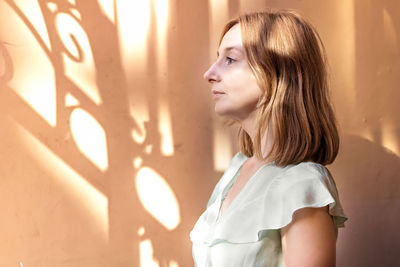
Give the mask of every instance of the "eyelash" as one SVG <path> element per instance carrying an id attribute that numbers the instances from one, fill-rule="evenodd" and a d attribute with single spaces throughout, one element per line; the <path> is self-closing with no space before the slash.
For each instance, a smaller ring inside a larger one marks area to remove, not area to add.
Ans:
<path id="1" fill-rule="evenodd" d="M 228 65 L 229 65 L 235 62 L 236 60 L 232 58 L 228 57 L 226 57 L 226 61 Z"/>

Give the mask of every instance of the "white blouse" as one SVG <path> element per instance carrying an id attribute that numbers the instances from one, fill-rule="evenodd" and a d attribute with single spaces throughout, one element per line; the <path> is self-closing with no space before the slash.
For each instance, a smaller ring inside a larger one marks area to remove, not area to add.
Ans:
<path id="1" fill-rule="evenodd" d="M 291 222 L 293 214 L 296 210 L 307 207 L 321 207 L 329 205 L 329 213 L 333 218 L 336 229 L 344 226 L 344 222 L 347 220 L 340 203 L 335 183 L 328 170 L 320 164 L 308 162 L 283 167 L 279 167 L 271 163 L 262 165 L 248 181 L 221 216 L 217 218 L 219 213 L 223 199 L 235 181 L 241 167 L 248 158 L 239 152 L 233 158 L 229 166 L 215 188 L 208 203 L 207 208 L 198 220 L 190 234 L 193 245 L 192 250 L 195 266 L 200 267 L 247 267 L 254 266 L 267 267 L 283 266 L 281 244 L 280 229 L 287 225 Z"/>

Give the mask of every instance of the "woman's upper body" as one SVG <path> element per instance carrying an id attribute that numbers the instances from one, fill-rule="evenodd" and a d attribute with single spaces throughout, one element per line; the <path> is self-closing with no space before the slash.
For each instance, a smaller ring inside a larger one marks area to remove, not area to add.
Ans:
<path id="1" fill-rule="evenodd" d="M 278 266 L 284 263 L 286 267 L 295 266 L 335 266 L 335 243 L 337 227 L 342 226 L 345 218 L 340 205 L 335 184 L 324 166 L 333 162 L 338 152 L 339 140 L 335 118 L 329 99 L 324 49 L 318 35 L 311 25 L 294 12 L 279 11 L 275 12 L 261 12 L 246 14 L 228 23 L 222 33 L 216 61 L 205 74 L 204 78 L 211 83 L 216 113 L 240 123 L 239 141 L 241 152 L 234 157 L 230 166 L 215 188 L 206 211 L 202 214 L 191 234 L 195 263 L 199 266 Z"/>
<path id="2" fill-rule="evenodd" d="M 320 164 L 308 162 L 282 167 L 276 166 L 273 162 L 263 165 L 254 173 L 224 212 L 220 215 L 220 209 L 226 195 L 232 187 L 241 171 L 242 166 L 248 158 L 239 152 L 235 155 L 226 171 L 216 186 L 211 196 L 206 209 L 195 225 L 190 235 L 193 245 L 193 256 L 196 266 L 201 267 L 271 266 L 330 266 L 316 261 L 317 254 L 335 247 L 325 247 L 334 245 L 338 226 L 343 228 L 346 218 L 342 209 L 334 181 L 326 168 Z M 302 252 L 299 258 L 304 257 L 303 264 L 299 262 L 290 262 L 290 257 L 284 261 L 284 242 L 291 247 L 287 247 L 289 254 Z M 302 237 L 295 236 L 295 240 L 288 242 L 284 238 L 290 239 L 290 227 L 300 227 Z M 328 223 L 324 223 L 326 218 L 324 214 L 329 214 Z M 311 209 L 316 211 L 310 217 L 308 213 Z M 323 219 L 313 221 L 313 215 Z M 326 212 L 318 209 L 328 207 Z"/>

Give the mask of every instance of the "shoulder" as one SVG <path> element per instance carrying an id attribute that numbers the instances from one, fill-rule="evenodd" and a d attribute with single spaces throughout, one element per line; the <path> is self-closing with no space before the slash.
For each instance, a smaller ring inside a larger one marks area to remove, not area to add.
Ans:
<path id="1" fill-rule="evenodd" d="M 314 178 L 327 175 L 327 171 L 326 167 L 320 164 L 313 162 L 303 162 L 295 165 L 289 165 L 285 167 L 287 176 L 288 175 L 302 177 L 310 177 L 310 178 L 314 177 Z"/>
<path id="2" fill-rule="evenodd" d="M 282 167 L 280 174 L 275 180 L 275 184 L 278 184 L 282 186 L 289 186 L 294 184 L 307 183 L 312 183 L 321 182 L 325 184 L 334 184 L 333 180 L 329 172 L 326 167 L 320 164 L 312 162 L 304 162 L 294 165 L 289 165 L 285 167 Z"/>
<path id="3" fill-rule="evenodd" d="M 329 205 L 329 213 L 334 217 L 335 223 L 338 227 L 342 227 L 345 220 L 347 219 L 340 204 L 338 192 L 334 181 L 327 168 L 320 164 L 309 162 L 305 162 L 295 165 L 291 165 L 284 167 L 281 174 L 275 179 L 272 187 L 269 193 L 269 200 L 282 210 L 284 223 L 280 225 L 288 225 L 294 212 L 300 209 L 307 208 L 320 208 Z"/>

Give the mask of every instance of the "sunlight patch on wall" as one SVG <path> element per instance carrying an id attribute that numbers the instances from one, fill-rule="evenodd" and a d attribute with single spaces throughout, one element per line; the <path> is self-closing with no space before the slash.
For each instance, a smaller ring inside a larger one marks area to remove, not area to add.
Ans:
<path id="1" fill-rule="evenodd" d="M 22 76 L 15 75 L 9 84 L 22 99 L 34 110 L 53 127 L 56 126 L 56 95 L 55 80 L 53 69 L 47 64 L 43 60 L 48 58 L 44 57 L 40 58 L 32 53 L 29 57 L 32 63 L 28 63 L 24 66 L 17 64 L 18 72 Z M 33 62 L 36 62 L 36 66 L 39 64 L 42 66 L 34 70 Z M 42 65 L 38 62 L 42 61 Z M 25 76 L 21 74 L 25 72 Z M 25 54 L 24 52 L 19 55 Z"/>
<path id="2" fill-rule="evenodd" d="M 160 266 L 158 261 L 153 258 L 153 247 L 150 239 L 146 239 L 141 241 L 140 241 L 139 245 L 140 259 L 140 267 L 158 267 Z M 168 267 L 179 267 L 179 264 L 175 261 L 170 259 Z M 141 238 L 145 233 L 145 229 L 142 225 L 138 230 L 138 234 Z"/>
<path id="3" fill-rule="evenodd" d="M 389 123 L 383 123 L 381 129 L 381 145 L 395 154 L 399 157 L 400 157 L 400 146 L 398 139 L 400 128 L 396 128 L 393 124 Z"/>
<path id="4" fill-rule="evenodd" d="M 48 7 L 50 11 L 55 12 L 58 10 L 58 7 L 56 3 L 49 2 L 48 4 L 47 2 L 47 7 Z"/>
<path id="5" fill-rule="evenodd" d="M 142 144 L 145 140 L 147 133 L 145 125 L 149 120 L 149 114 L 148 101 L 146 95 L 146 90 L 150 90 L 144 86 L 148 85 L 149 81 L 143 78 L 149 76 L 145 74 L 144 66 L 138 65 L 133 67 L 131 73 L 127 77 L 128 83 L 129 105 L 129 113 L 132 118 L 136 123 L 136 127 L 131 131 L 131 135 L 134 141 L 139 144 Z"/>
<path id="6" fill-rule="evenodd" d="M 81 14 L 82 13 L 78 12 L 80 11 L 74 8 L 70 8 L 69 10 L 72 15 L 77 19 L 80 20 L 82 19 Z"/>
<path id="7" fill-rule="evenodd" d="M 179 264 L 175 261 L 171 260 L 173 261 L 170 261 L 169 266 L 170 267 L 179 267 Z"/>
<path id="8" fill-rule="evenodd" d="M 372 132 L 370 128 L 366 128 L 362 130 L 358 133 L 358 135 L 367 140 L 373 143 L 375 142 L 373 133 Z M 357 135 L 357 133 L 354 134 Z"/>
<path id="9" fill-rule="evenodd" d="M 209 46 L 210 50 L 210 63 L 214 62 L 216 58 L 216 54 L 218 47 L 218 43 L 221 31 L 225 23 L 228 21 L 229 17 L 228 11 L 229 11 L 229 0 L 209 0 L 208 10 L 209 14 L 209 28 L 210 36 L 209 40 L 210 40 Z"/>
<path id="10" fill-rule="evenodd" d="M 395 25 L 393 21 L 392 17 L 388 11 L 384 8 L 383 11 L 383 21 L 384 35 L 385 49 L 398 53 L 398 43 L 396 29 Z"/>
<path id="11" fill-rule="evenodd" d="M 49 172 L 69 195 L 75 200 L 78 208 L 83 208 L 93 219 L 93 223 L 99 232 L 99 237 L 108 243 L 108 231 L 109 227 L 108 218 L 108 201 L 107 197 L 95 188 L 83 177 L 68 165 L 53 152 L 44 145 L 31 134 L 21 126 L 16 124 L 16 131 L 21 140 L 23 141 L 27 151 L 38 161 L 45 170 Z"/>
<path id="12" fill-rule="evenodd" d="M 158 261 L 154 260 L 153 257 L 153 249 L 152 244 L 150 239 L 146 239 L 142 241 L 141 241 L 139 245 L 140 255 L 140 266 L 143 267 L 159 267 L 159 265 Z"/>
<path id="13" fill-rule="evenodd" d="M 158 115 L 158 128 L 161 135 L 161 153 L 165 156 L 172 156 L 174 153 L 174 143 L 173 139 L 171 117 L 168 100 L 168 88 L 166 79 L 168 75 L 167 48 L 168 41 L 167 38 L 167 30 L 169 11 L 169 0 L 154 0 L 155 9 L 157 25 L 157 75 L 157 84 L 159 92 Z"/>
<path id="14" fill-rule="evenodd" d="M 138 129 L 132 129 L 131 134 L 131 135 L 133 139 L 136 143 L 141 144 L 145 141 L 146 133 L 145 124 L 148 120 L 148 114 L 147 110 L 143 110 L 140 113 L 137 109 L 136 111 L 132 109 L 130 111 L 132 117 L 137 123 Z"/>
<path id="15" fill-rule="evenodd" d="M 138 235 L 141 236 L 143 236 L 145 233 L 145 229 L 142 225 L 141 227 L 139 227 L 138 231 Z"/>
<path id="16" fill-rule="evenodd" d="M 115 23 L 114 10 L 114 0 L 97 0 L 98 3 L 103 13 L 111 22 Z"/>
<path id="17" fill-rule="evenodd" d="M 38 43 L 30 31 L 22 21 L 8 5 L 4 1 L 0 1 L 0 17 L 8 23 L 0 25 L 0 37 L 8 42 L 7 49 L 13 63 L 14 72 L 11 80 L 8 84 L 20 97 L 50 125 L 54 127 L 56 124 L 56 99 L 55 76 L 53 67 L 43 49 Z M 33 11 L 29 18 L 35 20 L 31 22 L 40 29 L 43 22 L 40 14 L 38 14 L 38 7 L 31 2 L 26 8 L 31 7 Z M 41 34 L 46 35 L 47 33 L 41 30 Z M 9 29 L 12 24 L 12 30 Z"/>
<path id="18" fill-rule="evenodd" d="M 116 0 L 116 25 L 118 32 L 119 44 L 121 53 L 120 55 L 125 75 L 127 79 L 129 93 L 130 113 L 131 117 L 137 122 L 138 129 L 132 129 L 132 136 L 135 141 L 140 144 L 144 142 L 146 135 L 145 122 L 149 121 L 149 115 L 147 98 L 145 91 L 149 89 L 144 87 L 150 83 L 144 77 L 148 77 L 147 70 L 147 59 L 148 55 L 147 46 L 148 32 L 150 20 L 150 0 Z"/>
<path id="19" fill-rule="evenodd" d="M 232 157 L 232 151 L 231 138 L 228 127 L 221 124 L 218 119 L 214 119 L 213 128 L 213 152 L 214 170 L 223 172 L 227 168 Z"/>
<path id="20" fill-rule="evenodd" d="M 139 169 L 141 166 L 143 162 L 143 159 L 140 157 L 135 157 L 133 161 L 133 165 L 135 169 Z"/>
<path id="21" fill-rule="evenodd" d="M 65 97 L 65 105 L 66 107 L 70 107 L 79 106 L 80 104 L 79 100 L 74 97 L 71 93 L 67 93 Z"/>
<path id="22" fill-rule="evenodd" d="M 14 1 L 16 0 L 12 1 L 18 6 L 27 18 L 32 24 L 32 25 L 38 33 L 43 41 L 47 46 L 48 49 L 51 50 L 51 46 L 48 33 L 41 10 L 39 4 L 37 0 L 20 0 Z M 1 18 L 5 18 L 2 15 Z M 6 21 L 8 20 L 3 20 Z"/>
<path id="23" fill-rule="evenodd" d="M 174 153 L 174 147 L 172 133 L 171 116 L 169 108 L 167 101 L 166 101 L 162 99 L 160 102 L 159 107 L 159 130 L 161 134 L 161 153 L 165 156 L 172 156 Z"/>
<path id="24" fill-rule="evenodd" d="M 116 0 L 117 14 L 117 24 L 121 55 L 126 74 L 128 76 L 132 66 L 137 65 L 146 64 L 147 54 L 147 38 L 150 19 L 150 15 L 149 13 L 150 9 L 149 0 Z"/>
<path id="25" fill-rule="evenodd" d="M 349 104 L 353 105 L 356 101 L 355 78 L 355 66 L 356 54 L 355 50 L 356 44 L 355 36 L 356 36 L 354 12 L 354 0 L 348 0 L 346 1 L 342 1 L 338 3 L 338 7 L 337 18 L 338 26 L 341 30 L 342 38 L 339 44 L 342 46 L 340 50 L 341 52 L 341 64 L 337 76 L 344 78 L 345 84 L 347 88 L 344 93 L 347 93 L 347 98 L 350 102 Z"/>
<path id="26" fill-rule="evenodd" d="M 145 148 L 144 151 L 146 154 L 151 154 L 153 147 L 153 145 L 149 144 L 151 145 L 147 145 Z"/>
<path id="27" fill-rule="evenodd" d="M 132 118 L 136 123 L 136 127 L 131 132 L 132 137 L 136 143 L 141 144 L 144 142 L 147 134 L 147 131 L 145 125 L 149 120 L 149 114 L 148 101 L 146 95 L 146 90 L 150 90 L 144 86 L 148 85 L 149 81 L 143 77 L 147 77 L 146 72 L 143 65 L 138 64 L 138 65 L 132 68 L 130 74 L 127 74 L 128 85 L 129 103 L 129 113 Z"/>
<path id="28" fill-rule="evenodd" d="M 139 198 L 145 209 L 158 221 L 166 228 L 169 230 L 175 229 L 180 223 L 180 211 L 177 199 L 171 187 L 167 183 L 164 178 L 151 168 L 147 167 L 142 167 L 138 172 L 136 178 L 135 183 Z"/>
<path id="29" fill-rule="evenodd" d="M 106 138 L 106 134 L 103 128 L 93 116 L 81 108 L 77 108 L 72 111 L 70 118 L 70 126 L 73 138 L 81 152 L 94 164 L 102 171 L 105 171 L 108 167 L 108 159 Z"/>
<path id="30" fill-rule="evenodd" d="M 66 50 L 63 54 L 63 56 L 65 67 L 65 73 L 92 101 L 98 105 L 102 103 L 98 90 L 96 82 L 96 71 L 90 44 L 87 35 L 80 25 L 80 22 L 72 16 L 66 13 L 58 13 L 56 17 L 56 26 L 61 40 Z"/>
<path id="31" fill-rule="evenodd" d="M 167 26 L 169 13 L 169 1 L 167 0 L 152 0 L 154 1 L 155 9 L 157 24 L 158 33 L 160 34 L 161 33 L 164 35 L 166 35 Z"/>

